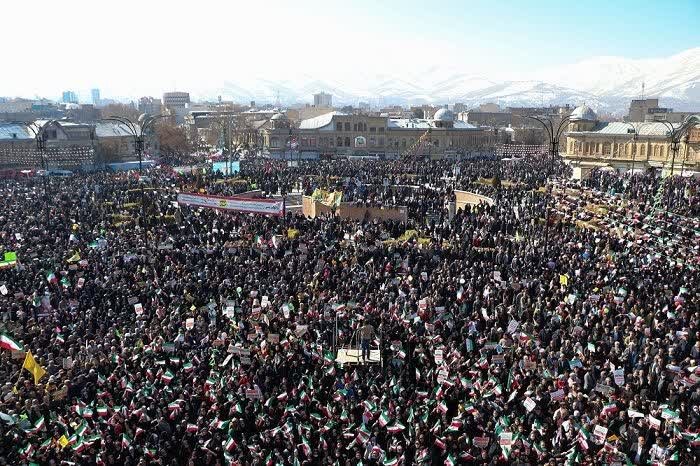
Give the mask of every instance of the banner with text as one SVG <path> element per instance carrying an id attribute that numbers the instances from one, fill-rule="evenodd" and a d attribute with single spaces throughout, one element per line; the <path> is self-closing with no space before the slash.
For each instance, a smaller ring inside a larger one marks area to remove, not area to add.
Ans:
<path id="1" fill-rule="evenodd" d="M 197 194 L 188 194 L 182 193 L 178 195 L 177 202 L 181 205 L 228 210 L 251 213 L 280 216 L 284 214 L 284 204 L 283 200 L 265 199 L 253 199 L 222 197 Z"/>

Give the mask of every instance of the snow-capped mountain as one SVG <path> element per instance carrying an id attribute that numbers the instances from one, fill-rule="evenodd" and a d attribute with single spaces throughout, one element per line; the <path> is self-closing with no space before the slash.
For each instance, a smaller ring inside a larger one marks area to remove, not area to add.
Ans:
<path id="1" fill-rule="evenodd" d="M 208 97 L 218 95 L 238 101 L 276 102 L 278 94 L 282 104 L 304 103 L 312 100 L 312 94 L 321 91 L 332 93 L 335 105 L 356 104 L 361 101 L 367 101 L 377 105 L 434 103 L 438 104 L 460 102 L 470 105 L 493 102 L 506 106 L 533 106 L 570 103 L 575 105 L 584 102 L 596 109 L 618 113 L 627 109 L 630 100 L 639 97 L 645 84 L 644 96 L 661 98 L 660 104 L 678 110 L 700 110 L 700 46 L 666 58 L 644 59 L 637 60 L 617 57 L 595 57 L 578 63 L 542 70 L 520 80 L 495 80 L 485 76 L 460 71 L 455 67 L 435 66 L 408 74 L 366 73 L 359 76 L 349 73 L 330 79 L 301 75 L 291 79 L 275 79 L 250 75 L 225 81 L 219 89 L 202 89 L 194 93 Z"/>

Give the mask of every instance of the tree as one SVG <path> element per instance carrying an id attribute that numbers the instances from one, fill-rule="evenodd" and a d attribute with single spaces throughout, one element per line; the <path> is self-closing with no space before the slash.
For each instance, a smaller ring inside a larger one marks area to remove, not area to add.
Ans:
<path id="1" fill-rule="evenodd" d="M 169 156 L 181 156 L 189 154 L 191 150 L 191 145 L 188 139 L 186 132 L 183 128 L 173 125 L 167 122 L 162 122 L 156 126 L 156 133 L 159 142 L 161 154 Z"/>
<path id="2" fill-rule="evenodd" d="M 108 118 L 113 116 L 126 118 L 136 123 L 140 114 L 139 110 L 131 105 L 117 103 L 113 104 L 110 104 L 102 108 L 102 118 Z"/>
<path id="3" fill-rule="evenodd" d="M 118 139 L 112 140 L 106 139 L 108 140 L 101 140 L 98 144 L 98 153 L 102 162 L 106 163 L 121 162 L 121 143 Z"/>

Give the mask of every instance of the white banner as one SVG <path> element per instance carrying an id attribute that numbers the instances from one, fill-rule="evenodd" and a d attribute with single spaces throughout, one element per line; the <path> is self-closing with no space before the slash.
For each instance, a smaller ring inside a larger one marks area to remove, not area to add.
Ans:
<path id="1" fill-rule="evenodd" d="M 240 212 L 255 213 L 279 216 L 283 215 L 284 209 L 283 200 L 263 199 L 255 199 L 233 198 L 193 194 L 186 194 L 182 193 L 178 195 L 177 202 L 181 205 L 237 211 Z"/>

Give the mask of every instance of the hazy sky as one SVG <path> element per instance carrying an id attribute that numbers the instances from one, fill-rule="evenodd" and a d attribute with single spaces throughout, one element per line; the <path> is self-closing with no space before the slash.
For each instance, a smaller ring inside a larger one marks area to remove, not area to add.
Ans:
<path id="1" fill-rule="evenodd" d="M 36 0 L 32 2 L 3 0 L 0 34 L 6 53 L 0 75 L 0 96 L 56 97 L 67 88 L 87 97 L 90 87 L 100 87 L 103 97 L 118 96 L 160 95 L 166 89 L 197 90 L 221 87 L 224 81 L 240 82 L 253 75 L 295 79 L 327 79 L 350 74 L 359 79 L 368 70 L 390 74 L 419 72 L 433 66 L 444 66 L 494 78 L 514 79 L 541 69 L 603 55 L 643 58 L 668 56 L 700 45 L 700 1 L 694 0 L 515 1 L 447 0 L 443 1 L 317 0 L 198 0 L 185 2 L 157 0 Z"/>

